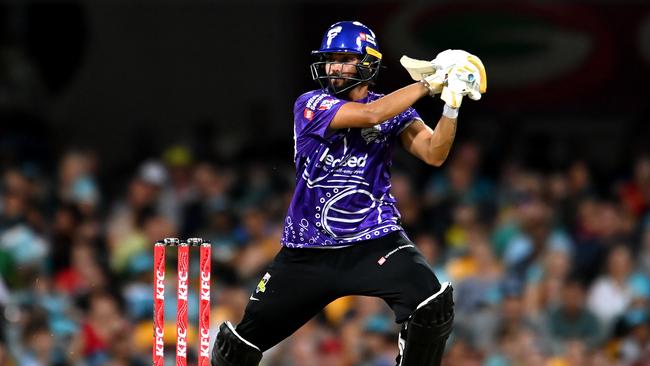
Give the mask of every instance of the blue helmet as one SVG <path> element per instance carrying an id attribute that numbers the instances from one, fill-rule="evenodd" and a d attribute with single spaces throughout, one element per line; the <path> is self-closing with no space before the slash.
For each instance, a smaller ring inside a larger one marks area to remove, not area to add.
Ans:
<path id="1" fill-rule="evenodd" d="M 381 64 L 382 54 L 380 53 L 374 32 L 368 27 L 357 21 L 342 21 L 334 24 L 329 27 L 324 36 L 321 45 L 319 49 L 312 51 L 312 55 L 318 56 L 318 61 L 312 63 L 311 68 L 312 78 L 320 84 L 323 89 L 328 89 L 335 94 L 337 94 L 350 89 L 361 83 L 373 81 L 376 79 Z M 327 75 L 325 68 L 327 64 L 336 63 L 336 62 L 327 61 L 327 55 L 332 53 L 350 53 L 360 55 L 361 61 L 356 65 L 357 71 L 356 76 Z M 330 82 L 331 79 L 345 79 L 346 81 L 342 87 L 336 89 Z"/>

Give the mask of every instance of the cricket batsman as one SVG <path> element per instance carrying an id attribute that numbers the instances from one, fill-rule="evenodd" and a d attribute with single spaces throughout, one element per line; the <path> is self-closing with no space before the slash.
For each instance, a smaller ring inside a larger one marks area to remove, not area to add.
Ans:
<path id="1" fill-rule="evenodd" d="M 395 198 L 390 194 L 392 153 L 398 144 L 427 164 L 438 167 L 446 160 L 455 137 L 459 108 L 464 97 L 479 100 L 486 87 L 485 68 L 477 57 L 461 50 L 448 50 L 441 53 L 431 62 L 402 57 L 401 62 L 415 82 L 387 95 L 379 94 L 369 90 L 376 82 L 382 59 L 377 40 L 372 30 L 357 21 L 341 21 L 327 29 L 319 49 L 312 52 L 317 60 L 311 66 L 312 77 L 322 87 L 299 96 L 294 105 L 294 160 L 296 168 L 296 187 L 284 224 L 280 250 L 250 298 L 243 319 L 236 327 L 228 321 L 221 325 L 213 350 L 212 366 L 254 366 L 259 364 L 263 352 L 285 339 L 336 298 L 352 295 L 381 297 L 394 311 L 397 323 L 401 324 L 397 365 L 408 366 L 440 365 L 446 341 L 451 331 L 454 314 L 451 283 L 440 284 L 427 262 L 402 229 Z M 427 126 L 412 106 L 418 99 L 438 95 L 445 101 L 442 115 L 434 129 Z"/>

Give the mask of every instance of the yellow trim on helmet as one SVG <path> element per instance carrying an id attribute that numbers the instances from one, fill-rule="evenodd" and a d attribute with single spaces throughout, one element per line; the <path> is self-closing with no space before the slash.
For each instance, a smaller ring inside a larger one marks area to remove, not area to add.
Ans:
<path id="1" fill-rule="evenodd" d="M 371 55 L 381 60 L 382 58 L 382 54 L 378 51 L 368 46 L 366 46 L 366 53 Z"/>

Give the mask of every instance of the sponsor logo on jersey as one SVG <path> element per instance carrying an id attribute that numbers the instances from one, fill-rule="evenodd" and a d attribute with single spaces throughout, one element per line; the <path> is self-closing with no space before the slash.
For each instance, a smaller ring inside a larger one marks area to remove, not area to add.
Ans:
<path id="1" fill-rule="evenodd" d="M 338 99 L 325 99 L 327 100 L 323 100 L 318 108 L 318 110 L 328 110 L 333 106 L 340 102 L 339 101 Z"/>
<path id="2" fill-rule="evenodd" d="M 312 110 L 316 110 L 319 103 L 325 98 L 330 96 L 327 94 L 318 94 L 313 96 L 307 101 L 306 107 Z"/>
<path id="3" fill-rule="evenodd" d="M 345 167 L 355 168 L 360 167 L 365 167 L 368 156 L 368 154 L 361 156 L 350 156 L 345 159 L 342 164 L 342 158 L 336 158 L 330 154 L 326 154 L 323 160 L 325 164 L 332 167 L 337 166 L 340 164 Z"/>
<path id="4" fill-rule="evenodd" d="M 328 110 L 334 105 L 340 102 L 340 100 L 331 97 L 327 94 L 318 94 L 313 96 L 307 101 L 306 106 L 303 112 L 303 117 L 311 121 L 314 117 L 316 110 Z"/>

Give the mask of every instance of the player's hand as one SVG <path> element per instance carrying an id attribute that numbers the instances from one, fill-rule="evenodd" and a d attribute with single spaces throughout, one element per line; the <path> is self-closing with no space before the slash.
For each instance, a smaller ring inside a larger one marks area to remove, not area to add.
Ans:
<path id="1" fill-rule="evenodd" d="M 441 93 L 443 89 L 446 84 L 447 79 L 447 75 L 445 71 L 440 71 L 428 76 L 422 79 L 429 91 L 429 95 L 433 97 L 434 96 Z"/>
<path id="2" fill-rule="evenodd" d="M 449 99 L 453 105 L 459 106 L 462 101 L 462 96 L 471 94 L 470 98 L 476 100 L 480 99 L 480 94 L 486 92 L 487 80 L 485 68 L 481 60 L 477 57 L 463 50 L 455 50 L 449 49 L 440 53 L 431 61 L 419 60 L 404 56 L 400 60 L 400 62 L 414 80 L 425 82 L 432 96 L 439 93 L 443 93 L 445 97 L 443 100 Z M 477 84 L 468 85 L 469 77 L 464 70 L 471 67 L 472 78 L 477 80 Z M 448 87 L 451 80 L 452 87 L 445 92 L 445 87 Z M 460 82 L 465 82 L 465 88 Z"/>
<path id="3" fill-rule="evenodd" d="M 436 69 L 431 61 L 427 61 L 414 59 L 407 56 L 402 56 L 400 62 L 409 73 L 413 80 L 424 82 L 429 91 L 429 95 L 433 97 L 434 96 L 441 93 L 446 81 L 446 70 L 440 70 Z"/>
<path id="4" fill-rule="evenodd" d="M 477 100 L 481 99 L 480 82 L 481 77 L 480 72 L 471 62 L 463 62 L 455 65 L 448 70 L 446 74 L 446 81 L 441 93 L 441 99 L 447 103 L 451 108 L 459 108 L 462 102 L 463 97 L 467 95 L 471 100 Z"/>
<path id="5" fill-rule="evenodd" d="M 424 82 L 428 89 L 431 96 L 441 93 L 446 77 L 445 72 L 436 72 L 438 71 L 433 65 L 431 61 L 427 61 L 415 59 L 403 55 L 400 62 L 407 71 L 413 80 Z"/>
<path id="6" fill-rule="evenodd" d="M 444 70 L 448 70 L 453 67 L 460 64 L 464 64 L 468 62 L 475 66 L 478 70 L 480 75 L 480 82 L 479 89 L 480 93 L 485 93 L 487 86 L 487 79 L 486 70 L 480 58 L 466 51 L 462 50 L 449 49 L 439 53 L 431 62 L 432 65 L 436 71 Z"/>
<path id="7" fill-rule="evenodd" d="M 431 63 L 438 72 L 447 70 L 447 76 L 445 84 L 440 97 L 452 108 L 457 108 L 461 106 L 463 96 L 467 95 L 473 100 L 480 100 L 481 94 L 485 92 L 487 87 L 487 77 L 485 68 L 481 60 L 476 56 L 462 50 L 454 50 L 450 49 L 439 53 Z"/>

